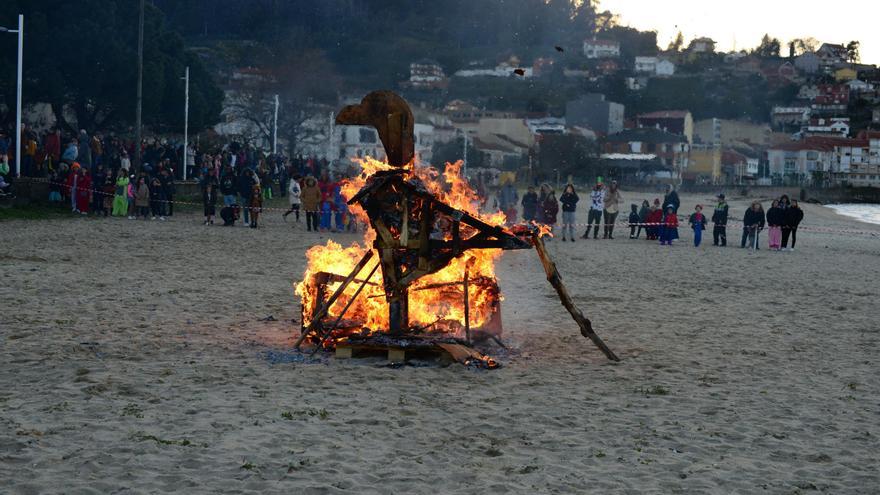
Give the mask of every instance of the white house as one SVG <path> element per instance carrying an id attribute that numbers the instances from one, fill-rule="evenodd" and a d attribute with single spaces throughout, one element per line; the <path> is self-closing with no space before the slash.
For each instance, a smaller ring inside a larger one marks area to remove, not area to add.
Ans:
<path id="1" fill-rule="evenodd" d="M 844 84 L 849 87 L 850 93 L 861 93 L 870 92 L 874 90 L 874 85 L 867 82 L 855 79 Z"/>
<path id="2" fill-rule="evenodd" d="M 808 125 L 803 126 L 801 133 L 804 137 L 815 136 L 848 137 L 850 130 L 850 118 L 836 118 L 813 118 Z"/>
<path id="3" fill-rule="evenodd" d="M 646 56 L 636 56 L 634 63 L 634 68 L 637 73 L 648 73 L 652 74 L 656 72 L 656 66 L 658 61 L 658 57 Z"/>
<path id="4" fill-rule="evenodd" d="M 773 108 L 771 116 L 771 121 L 774 126 L 778 126 L 788 124 L 800 125 L 808 122 L 811 114 L 811 110 L 810 107 L 782 107 L 778 106 Z"/>
<path id="5" fill-rule="evenodd" d="M 434 126 L 430 124 L 416 123 L 414 124 L 415 146 L 416 157 L 424 163 L 431 163 L 433 145 L 435 140 L 434 135 Z"/>
<path id="6" fill-rule="evenodd" d="M 615 58 L 620 56 L 620 43 L 616 41 L 608 41 L 592 39 L 586 39 L 583 44 L 583 51 L 585 56 L 590 59 L 609 58 Z"/>
<path id="7" fill-rule="evenodd" d="M 648 74 L 658 76 L 670 76 L 675 74 L 675 66 L 671 61 L 651 56 L 637 56 L 635 59 L 635 71 L 638 73 Z"/>
<path id="8" fill-rule="evenodd" d="M 344 163 L 348 162 L 351 158 L 362 158 L 366 156 L 381 160 L 385 157 L 384 149 L 376 131 L 373 127 L 367 126 L 334 126 L 334 140 L 339 146 L 339 160 Z"/>
<path id="9" fill-rule="evenodd" d="M 655 73 L 658 76 L 671 76 L 675 74 L 675 64 L 668 60 L 662 59 L 658 61 Z"/>

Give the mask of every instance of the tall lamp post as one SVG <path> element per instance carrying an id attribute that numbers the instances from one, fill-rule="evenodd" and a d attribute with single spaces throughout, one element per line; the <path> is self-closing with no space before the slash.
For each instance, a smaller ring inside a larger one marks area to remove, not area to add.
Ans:
<path id="1" fill-rule="evenodd" d="M 279 102 L 279 96 L 277 93 L 274 97 L 274 110 L 273 129 L 273 133 L 272 150 L 273 155 L 277 155 L 277 138 L 278 124 Z"/>
<path id="2" fill-rule="evenodd" d="M 182 169 L 183 167 L 182 177 L 184 181 L 187 180 L 188 154 L 188 126 L 189 104 L 189 66 L 187 66 L 185 72 L 185 98 L 184 121 L 184 134 L 183 161 Z"/>
<path id="3" fill-rule="evenodd" d="M 17 81 L 16 110 L 16 176 L 21 177 L 21 145 L 22 123 L 22 84 L 23 50 L 23 33 L 24 15 L 18 15 L 18 29 L 14 30 L 3 27 L 0 27 L 0 32 L 17 33 L 18 37 Z"/>

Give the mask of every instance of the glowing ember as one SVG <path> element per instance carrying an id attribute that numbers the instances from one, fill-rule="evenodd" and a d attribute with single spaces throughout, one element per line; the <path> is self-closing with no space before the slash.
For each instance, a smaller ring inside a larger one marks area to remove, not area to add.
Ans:
<path id="1" fill-rule="evenodd" d="M 472 249 L 453 259 L 445 268 L 416 280 L 409 288 L 409 321 L 412 326 L 425 327 L 423 332 L 445 332 L 458 333 L 465 323 L 463 276 L 467 267 L 470 282 L 468 286 L 469 323 L 472 328 L 483 326 L 495 313 L 502 298 L 496 284 L 494 262 L 501 255 L 502 249 Z M 308 263 L 302 281 L 296 285 L 295 293 L 301 297 L 303 309 L 303 326 L 308 325 L 323 300 L 340 286 L 345 276 L 350 273 L 376 239 L 376 232 L 367 228 L 362 242 L 345 247 L 331 240 L 326 245 L 314 246 L 306 252 Z M 503 213 L 484 214 L 479 211 L 480 197 L 460 174 L 462 162 L 446 165 L 444 174 L 431 167 L 410 164 L 406 169 L 406 179 L 416 178 L 422 181 L 426 189 L 440 201 L 492 225 L 503 226 L 505 218 Z M 382 274 L 376 271 L 344 315 L 346 321 L 356 322 L 372 333 L 384 331 L 389 328 L 389 316 Z M 390 165 L 370 158 L 358 161 L 363 171 L 359 176 L 343 183 L 341 189 L 345 197 L 351 198 L 366 185 L 367 179 L 377 172 L 393 169 Z M 328 310 L 329 319 L 334 319 L 340 314 L 355 294 L 360 283 L 351 283 Z M 369 221 L 367 215 L 359 205 L 353 203 L 349 210 L 365 224 Z M 434 225 L 434 235 L 441 235 L 443 239 L 450 240 L 449 225 Z M 326 292 L 323 296 L 318 293 L 322 286 Z M 324 274 L 337 275 L 328 280 Z M 442 223 L 442 217 L 438 217 L 438 223 Z M 361 276 L 366 276 L 366 269 Z"/>

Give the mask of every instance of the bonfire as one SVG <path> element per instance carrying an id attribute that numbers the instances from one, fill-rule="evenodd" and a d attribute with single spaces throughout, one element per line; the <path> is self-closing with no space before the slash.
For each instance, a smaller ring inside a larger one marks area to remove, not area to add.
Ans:
<path id="1" fill-rule="evenodd" d="M 345 247 L 331 240 L 307 251 L 307 270 L 295 289 L 302 302 L 302 331 L 296 347 L 307 341 L 318 349 L 348 350 L 367 348 L 387 349 L 403 359 L 401 350 L 432 349 L 445 351 L 458 361 L 492 367 L 498 363 L 472 348 L 472 343 L 492 340 L 501 345 L 501 303 L 503 299 L 495 274 L 495 263 L 504 250 L 536 248 L 549 280 L 585 336 L 593 340 L 609 359 L 618 359 L 592 330 L 590 323 L 573 304 L 541 239 L 547 230 L 534 224 L 504 227 L 505 217 L 501 212 L 487 214 L 480 211 L 480 198 L 461 174 L 461 163 L 447 164 L 443 171 L 419 163 L 414 155 L 412 114 L 406 102 L 394 93 L 372 92 L 358 105 L 344 108 L 335 119 L 339 125 L 371 125 L 376 128 L 387 154 L 387 163 L 370 158 L 360 160 L 361 174 L 342 183 L 342 194 L 349 199 L 350 213 L 369 226 L 362 241 Z"/>

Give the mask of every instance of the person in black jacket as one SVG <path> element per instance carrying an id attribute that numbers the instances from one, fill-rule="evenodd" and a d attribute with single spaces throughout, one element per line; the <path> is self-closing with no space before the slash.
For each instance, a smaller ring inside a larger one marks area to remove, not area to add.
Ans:
<path id="1" fill-rule="evenodd" d="M 673 205 L 673 212 L 677 214 L 678 210 L 680 207 L 680 199 L 673 185 L 669 184 L 667 187 L 667 192 L 662 203 L 664 206 Z"/>
<path id="2" fill-rule="evenodd" d="M 718 202 L 714 210 L 712 218 L 713 226 L 713 246 L 726 246 L 727 239 L 726 232 L 726 225 L 728 221 L 729 211 L 729 205 L 726 203 L 724 194 L 718 194 Z"/>
<path id="3" fill-rule="evenodd" d="M 175 189 L 174 179 L 169 168 L 163 168 L 160 172 L 158 177 L 161 185 L 162 211 L 165 216 L 173 216 L 173 204 Z"/>
<path id="4" fill-rule="evenodd" d="M 227 165 L 221 174 L 219 187 L 220 193 L 223 197 L 223 204 L 228 207 L 236 204 L 237 179 L 231 167 Z"/>
<path id="5" fill-rule="evenodd" d="M 538 203 L 538 197 L 533 186 L 529 186 L 526 193 L 521 200 L 521 204 L 523 207 L 523 218 L 526 222 L 530 222 L 536 220 L 536 215 Z"/>
<path id="6" fill-rule="evenodd" d="M 785 210 L 782 234 L 782 250 L 788 250 L 788 245 L 789 237 L 791 240 L 791 246 L 790 250 L 794 250 L 796 242 L 796 234 L 799 223 L 803 220 L 804 214 L 803 210 L 799 208 L 798 201 L 796 200 L 791 200 L 791 205 Z"/>
<path id="7" fill-rule="evenodd" d="M 637 204 L 631 204 L 631 211 L 628 218 L 630 230 L 630 239 L 637 239 L 636 231 L 638 227 L 639 234 L 641 230 L 640 222 L 642 224 Z"/>
<path id="8" fill-rule="evenodd" d="M 239 175 L 237 185 L 238 193 L 241 199 L 240 204 L 242 205 L 244 225 L 248 226 L 250 223 L 250 207 L 253 191 L 253 185 L 257 183 L 255 179 L 253 170 L 247 168 Z"/>
<path id="9" fill-rule="evenodd" d="M 108 178 L 107 173 L 106 173 L 102 164 L 98 164 L 92 178 L 93 199 L 92 209 L 98 217 L 102 213 L 107 217 L 107 211 L 104 207 L 104 188 Z"/>
<path id="10" fill-rule="evenodd" d="M 560 201 L 562 204 L 562 231 L 563 235 L 562 240 L 566 241 L 566 229 L 568 229 L 569 235 L 571 242 L 575 242 L 574 230 L 576 207 L 579 198 L 572 184 L 568 184 L 564 189 L 563 193 L 560 197 Z"/>
<path id="11" fill-rule="evenodd" d="M 765 217 L 763 209 L 759 201 L 754 201 L 749 209 L 745 213 L 743 220 L 743 233 L 741 247 L 745 249 L 747 240 L 750 248 L 758 249 L 759 232 L 763 229 L 765 221 Z"/>

